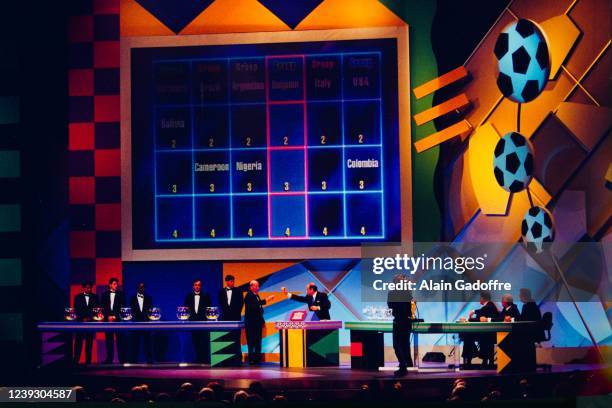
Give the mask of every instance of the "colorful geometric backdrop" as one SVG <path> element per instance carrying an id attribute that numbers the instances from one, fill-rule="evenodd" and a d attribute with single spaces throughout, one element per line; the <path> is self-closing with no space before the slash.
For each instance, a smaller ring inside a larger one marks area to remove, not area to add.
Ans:
<path id="1" fill-rule="evenodd" d="M 517 267 L 538 267 L 513 264 L 512 244 L 520 239 L 520 220 L 530 204 L 526 193 L 508 194 L 495 183 L 488 159 L 498 138 L 516 126 L 516 105 L 502 97 L 495 84 L 496 74 L 493 46 L 501 29 L 519 18 L 529 18 L 541 25 L 549 44 L 552 62 L 551 77 L 542 95 L 521 107 L 521 132 L 533 142 L 536 151 L 535 176 L 530 188 L 534 202 L 553 210 L 559 241 L 571 244 L 555 246 L 556 255 L 562 259 L 576 241 L 610 241 L 611 192 L 606 186 L 605 177 L 612 155 L 610 96 L 610 1 L 598 0 L 539 2 L 516 0 L 500 7 L 500 14 L 492 26 L 484 29 L 475 48 L 458 72 L 464 72 L 449 86 L 420 94 L 411 92 L 412 141 L 427 141 L 429 148 L 412 152 L 414 241 L 508 242 L 507 251 L 500 251 L 490 274 L 497 278 Z M 71 296 L 83 279 L 93 279 L 100 290 L 110 276 L 122 275 L 120 235 L 119 80 L 119 37 L 394 26 L 408 24 L 410 32 L 410 66 L 412 87 L 417 87 L 457 67 L 444 65 L 445 43 L 461 33 L 440 23 L 443 6 L 433 1 L 364 0 L 309 0 L 300 2 L 277 0 L 203 0 L 184 2 L 153 0 L 79 0 L 69 23 L 70 56 L 69 87 L 70 140 L 69 169 Z M 300 291 L 311 280 L 331 294 L 333 319 L 353 320 L 362 318 L 359 296 L 359 263 L 341 260 L 324 262 L 276 263 L 224 263 L 224 273 L 236 274 L 239 285 L 246 285 L 251 278 L 261 279 L 263 292 L 278 292 L 283 285 Z M 557 346 L 588 346 L 588 338 L 571 305 L 546 303 L 544 307 L 554 312 L 553 344 Z M 611 344 L 608 304 L 598 300 L 583 305 L 599 344 Z M 425 311 L 427 320 L 452 320 L 473 306 L 469 304 L 450 304 Z M 278 298 L 265 310 L 269 322 L 280 318 L 297 305 Z M 277 337 L 269 324 L 264 350 L 277 353 Z M 605 278 L 612 262 L 608 257 L 603 264 Z M 451 99 L 446 109 L 431 107 Z M 436 344 L 448 340 L 439 336 L 431 341 Z"/>

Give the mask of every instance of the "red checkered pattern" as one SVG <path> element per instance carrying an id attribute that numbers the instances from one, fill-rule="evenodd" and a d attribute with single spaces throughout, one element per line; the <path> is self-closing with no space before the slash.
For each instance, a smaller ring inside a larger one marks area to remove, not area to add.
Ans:
<path id="1" fill-rule="evenodd" d="M 118 81 L 119 75 L 119 0 L 80 0 L 68 22 L 68 39 L 70 48 L 68 78 L 69 110 L 69 148 L 70 171 L 68 183 L 69 189 L 69 202 L 73 218 L 79 222 L 71 223 L 70 241 L 71 273 L 70 292 L 71 298 L 80 291 L 81 280 L 86 279 L 93 281 L 99 293 L 111 277 L 122 278 L 121 253 L 114 253 L 121 245 L 108 245 L 119 243 L 121 238 L 120 198 L 118 194 L 120 182 L 120 148 L 117 136 L 120 118 Z M 94 360 L 99 360 L 104 349 L 98 342 L 103 341 L 103 335 L 94 344 Z M 115 82 L 109 83 L 109 74 Z"/>

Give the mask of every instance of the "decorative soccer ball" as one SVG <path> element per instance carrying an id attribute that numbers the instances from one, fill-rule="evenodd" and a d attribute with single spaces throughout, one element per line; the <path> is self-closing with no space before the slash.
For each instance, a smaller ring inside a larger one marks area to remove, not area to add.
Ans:
<path id="1" fill-rule="evenodd" d="M 535 250 L 536 253 L 541 253 L 545 242 L 551 242 L 554 240 L 555 230 L 552 215 L 545 208 L 536 206 L 529 209 L 522 220 L 521 229 L 522 240 L 529 250 Z"/>
<path id="2" fill-rule="evenodd" d="M 497 59 L 499 72 L 497 84 L 503 95 L 513 101 L 521 103 L 530 101 L 537 97 L 543 89 L 549 76 L 550 62 L 547 44 L 543 34 L 536 24 L 529 20 L 521 19 L 506 27 L 498 36 L 494 49 L 494 53 Z"/>
<path id="3" fill-rule="evenodd" d="M 493 164 L 495 177 L 499 185 L 505 190 L 513 193 L 521 191 L 528 186 L 533 176 L 533 149 L 529 141 L 522 135 L 516 132 L 509 132 L 500 139 L 495 147 Z"/>

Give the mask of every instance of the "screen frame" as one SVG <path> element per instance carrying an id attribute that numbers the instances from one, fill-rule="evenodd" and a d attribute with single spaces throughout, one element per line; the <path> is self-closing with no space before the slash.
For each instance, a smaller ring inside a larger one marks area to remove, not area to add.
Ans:
<path id="1" fill-rule="evenodd" d="M 122 37 L 120 45 L 120 68 L 121 150 L 121 211 L 122 261 L 208 260 L 285 260 L 351 258 L 361 258 L 362 245 L 323 247 L 248 248 L 195 248 L 173 249 L 134 249 L 132 237 L 132 131 L 131 114 L 132 110 L 131 85 L 131 50 L 137 48 L 279 43 L 393 38 L 397 40 L 398 82 L 399 153 L 400 181 L 401 242 L 394 244 L 385 244 L 387 250 L 394 246 L 399 251 L 405 251 L 412 239 L 412 164 L 410 104 L 410 85 L 408 25 L 387 27 L 271 32 L 141 37 Z"/>

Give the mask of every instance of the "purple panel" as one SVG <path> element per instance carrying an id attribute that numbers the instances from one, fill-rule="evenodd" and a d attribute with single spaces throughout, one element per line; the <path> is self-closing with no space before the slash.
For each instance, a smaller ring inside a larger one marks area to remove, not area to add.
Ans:
<path id="1" fill-rule="evenodd" d="M 113 14 L 111 15 L 94 15 L 94 41 L 112 41 L 119 40 L 119 14 Z"/>
<path id="2" fill-rule="evenodd" d="M 70 230 L 74 231 L 85 230 L 92 230 L 95 228 L 95 224 L 94 220 L 95 216 L 95 207 L 92 205 L 70 205 Z"/>
<path id="3" fill-rule="evenodd" d="M 118 68 L 107 68 L 103 69 L 94 69 L 94 91 L 96 95 L 114 95 L 119 94 L 119 77 L 120 77 Z"/>
<path id="4" fill-rule="evenodd" d="M 96 256 L 104 258 L 116 258 L 121 257 L 121 235 L 120 231 L 96 231 Z"/>
<path id="5" fill-rule="evenodd" d="M 120 177 L 96 177 L 95 183 L 96 203 L 119 203 L 121 196 L 121 190 Z"/>
<path id="6" fill-rule="evenodd" d="M 80 68 L 91 68 L 93 65 L 93 48 L 92 43 L 76 43 L 74 44 L 70 44 L 69 49 L 69 63 L 68 67 L 73 69 Z"/>
<path id="7" fill-rule="evenodd" d="M 534 146 L 535 156 L 535 176 L 542 184 L 549 193 L 554 197 L 558 194 L 566 182 L 586 157 L 586 153 L 572 135 L 559 121 L 554 115 L 549 115 L 541 126 L 534 135 L 531 140 Z"/>
<path id="8" fill-rule="evenodd" d="M 69 176 L 94 176 L 94 155 L 93 151 L 70 151 L 68 154 L 69 172 Z"/>
<path id="9" fill-rule="evenodd" d="M 69 122 L 75 123 L 82 122 L 91 122 L 93 119 L 93 97 L 85 96 L 69 96 Z"/>
<path id="10" fill-rule="evenodd" d="M 80 284 L 85 281 L 90 281 L 95 282 L 96 275 L 95 260 L 93 259 L 73 259 L 70 261 L 71 269 L 70 280 L 71 284 Z"/>

